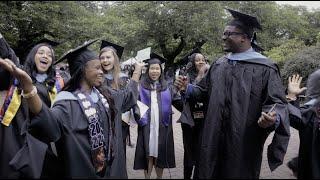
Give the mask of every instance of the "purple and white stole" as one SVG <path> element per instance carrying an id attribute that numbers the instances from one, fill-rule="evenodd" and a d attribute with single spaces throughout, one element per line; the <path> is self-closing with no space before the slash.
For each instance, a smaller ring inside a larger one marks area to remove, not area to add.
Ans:
<path id="1" fill-rule="evenodd" d="M 171 121 L 172 111 L 171 106 L 172 102 L 171 95 L 169 88 L 165 89 L 167 90 L 162 91 L 159 93 L 161 97 L 160 100 L 160 102 L 157 102 L 160 104 L 161 122 L 163 125 L 168 126 Z M 140 86 L 140 96 L 141 102 L 147 105 L 148 107 L 151 107 L 151 91 L 147 89 Z M 149 123 L 150 119 L 150 117 L 151 109 L 149 108 L 147 112 L 142 118 L 136 122 L 141 126 L 144 126 Z"/>

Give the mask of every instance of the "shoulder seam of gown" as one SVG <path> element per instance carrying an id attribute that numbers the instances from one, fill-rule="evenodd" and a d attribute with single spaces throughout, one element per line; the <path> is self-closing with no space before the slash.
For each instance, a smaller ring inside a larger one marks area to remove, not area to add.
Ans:
<path id="1" fill-rule="evenodd" d="M 54 100 L 54 103 L 53 104 L 61 100 L 77 100 L 77 98 L 70 92 L 66 91 L 63 91 L 59 92 Z"/>

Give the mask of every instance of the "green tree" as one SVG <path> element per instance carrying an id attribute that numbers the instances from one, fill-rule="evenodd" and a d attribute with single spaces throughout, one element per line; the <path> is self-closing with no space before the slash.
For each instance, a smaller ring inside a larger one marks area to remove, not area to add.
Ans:
<path id="1" fill-rule="evenodd" d="M 277 63 L 280 69 L 281 69 L 286 61 L 291 59 L 297 52 L 306 47 L 303 41 L 295 39 L 291 39 L 277 47 L 272 48 L 270 51 L 266 51 L 265 54 L 270 58 Z"/>
<path id="2" fill-rule="evenodd" d="M 194 45 L 205 39 L 210 45 L 204 47 L 206 52 L 213 54 L 221 51 L 221 47 L 217 50 L 221 43 L 216 44 L 211 42 L 219 42 L 223 26 L 222 25 L 222 17 L 224 13 L 219 2 L 181 2 L 177 1 L 171 2 L 167 1 L 155 2 L 147 2 L 125 2 L 119 5 L 113 6 L 114 9 L 113 13 L 117 13 L 117 17 L 123 17 L 118 21 L 131 22 L 131 26 L 138 25 L 130 29 L 136 30 L 135 32 L 129 31 L 130 36 L 126 36 L 127 33 L 123 33 L 125 37 L 124 42 L 127 42 L 127 48 L 133 52 L 149 46 L 154 50 L 168 59 L 167 65 L 172 66 L 174 62 L 180 60 L 184 54 L 191 50 Z M 121 28 L 116 31 L 122 33 Z"/>
<path id="3" fill-rule="evenodd" d="M 304 86 L 306 85 L 306 81 L 309 75 L 320 67 L 320 45 L 315 45 L 317 46 L 313 46 L 307 47 L 299 51 L 286 61 L 282 69 L 281 70 L 282 77 L 284 84 L 287 84 L 287 81 L 288 77 L 293 75 L 294 74 L 299 74 L 303 77 L 303 81 L 302 85 Z"/>

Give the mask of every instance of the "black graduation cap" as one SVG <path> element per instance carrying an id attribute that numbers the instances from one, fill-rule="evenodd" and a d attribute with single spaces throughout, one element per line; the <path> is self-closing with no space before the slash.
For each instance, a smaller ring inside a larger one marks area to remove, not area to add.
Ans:
<path id="1" fill-rule="evenodd" d="M 109 46 L 116 50 L 116 54 L 118 55 L 119 59 L 121 59 L 122 53 L 123 55 L 124 47 L 121 46 L 110 42 L 105 40 L 102 40 L 100 50 L 104 48 L 104 47 L 108 47 Z"/>
<path id="2" fill-rule="evenodd" d="M 252 38 L 254 31 L 254 29 L 257 29 L 262 30 L 262 28 L 256 17 L 251 16 L 243 13 L 241 13 L 237 11 L 229 9 L 226 9 L 230 12 L 234 19 L 228 24 L 236 26 L 241 29 L 244 33 L 248 35 L 249 38 Z"/>
<path id="3" fill-rule="evenodd" d="M 41 39 L 40 40 L 35 42 L 36 43 L 31 43 L 33 44 L 29 45 L 27 49 L 30 49 L 35 46 L 39 44 L 46 44 L 52 46 L 50 47 L 55 47 L 59 45 L 60 43 L 49 39 L 45 37 Z"/>
<path id="4" fill-rule="evenodd" d="M 255 28 L 262 30 L 262 28 L 256 17 L 253 17 L 253 16 L 242 13 L 239 12 L 234 10 L 228 9 L 227 9 L 231 14 L 235 20 L 240 21 L 245 25 L 250 28 L 252 29 Z"/>
<path id="5" fill-rule="evenodd" d="M 150 54 L 150 59 L 149 59 L 142 61 L 150 65 L 151 64 L 161 64 L 166 62 L 167 60 L 159 55 L 153 52 Z"/>
<path id="6" fill-rule="evenodd" d="M 62 56 L 61 58 L 57 60 L 54 64 L 56 64 L 64 60 L 65 59 L 67 59 L 69 65 L 70 73 L 72 76 L 77 70 L 77 69 L 86 64 L 88 61 L 96 59 L 99 59 L 97 54 L 94 52 L 88 49 L 87 47 L 97 41 L 99 39 L 94 39 L 96 40 L 91 40 L 87 41 L 83 44 L 75 48 L 70 50 L 63 55 Z"/>
<path id="7" fill-rule="evenodd" d="M 59 45 L 60 43 L 49 39 L 47 38 L 43 38 L 36 43 L 37 44 L 38 44 L 42 43 L 52 45 L 50 46 L 55 47 Z"/>

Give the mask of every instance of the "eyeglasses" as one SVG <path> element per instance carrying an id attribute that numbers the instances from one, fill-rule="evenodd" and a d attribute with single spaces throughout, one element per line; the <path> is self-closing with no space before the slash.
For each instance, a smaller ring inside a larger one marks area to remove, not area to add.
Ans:
<path id="1" fill-rule="evenodd" d="M 226 31 L 228 32 L 223 32 L 223 36 L 230 37 L 228 36 L 235 35 L 244 35 L 245 33 L 236 32 L 232 32 Z"/>

